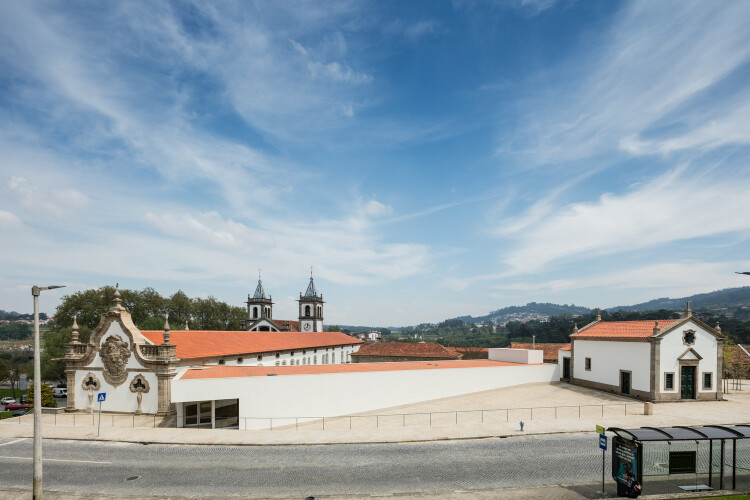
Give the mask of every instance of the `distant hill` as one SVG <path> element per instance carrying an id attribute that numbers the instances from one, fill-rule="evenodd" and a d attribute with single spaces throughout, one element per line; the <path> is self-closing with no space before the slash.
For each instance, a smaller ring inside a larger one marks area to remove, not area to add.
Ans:
<path id="1" fill-rule="evenodd" d="M 714 311 L 729 308 L 750 307 L 750 286 L 745 287 L 731 288 L 712 292 L 693 295 L 688 297 L 676 298 L 660 298 L 638 304 L 627 306 L 619 306 L 606 309 L 611 312 L 620 310 L 625 311 L 645 311 L 662 309 L 673 310 L 680 310 L 684 309 L 686 300 L 691 300 L 691 309 L 695 310 Z"/>
<path id="2" fill-rule="evenodd" d="M 470 316 L 462 316 L 454 319 L 459 319 L 467 323 L 481 323 L 504 324 L 510 321 L 527 321 L 536 319 L 540 320 L 545 319 L 551 316 L 574 315 L 586 314 L 591 312 L 591 308 L 577 306 L 573 304 L 569 305 L 566 304 L 562 305 L 550 303 L 540 303 L 532 302 L 522 306 L 512 306 L 499 309 L 491 312 L 487 315 L 474 317 Z"/>

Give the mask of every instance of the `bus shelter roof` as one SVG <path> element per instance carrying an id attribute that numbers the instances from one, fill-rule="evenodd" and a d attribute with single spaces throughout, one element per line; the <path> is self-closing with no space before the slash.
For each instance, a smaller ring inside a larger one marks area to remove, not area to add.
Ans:
<path id="1" fill-rule="evenodd" d="M 743 424 L 727 426 L 718 425 L 696 426 L 678 426 L 661 428 L 653 427 L 644 427 L 633 429 L 625 429 L 614 427 L 606 429 L 627 440 L 645 442 L 668 441 L 704 440 L 727 439 L 742 439 L 750 437 L 750 424 Z"/>

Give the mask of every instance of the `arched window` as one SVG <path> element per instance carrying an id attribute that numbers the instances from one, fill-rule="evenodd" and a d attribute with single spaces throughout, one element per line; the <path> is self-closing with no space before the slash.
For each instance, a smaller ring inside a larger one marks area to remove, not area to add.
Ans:
<path id="1" fill-rule="evenodd" d="M 313 364 L 317 365 L 317 355 L 314 355 L 313 358 Z"/>
<path id="2" fill-rule="evenodd" d="M 241 357 L 237 358 L 237 364 L 240 365 L 238 364 L 243 364 L 243 359 L 244 358 Z"/>
<path id="3" fill-rule="evenodd" d="M 277 352 L 275 356 L 277 359 L 280 357 L 280 353 Z"/>
<path id="4" fill-rule="evenodd" d="M 218 362 L 219 365 L 223 365 L 225 364 L 225 360 L 224 359 L 220 359 Z"/>
<path id="5" fill-rule="evenodd" d="M 336 357 L 335 353 L 332 353 L 332 364 L 336 364 Z"/>
<path id="6" fill-rule="evenodd" d="M 257 357 L 257 361 L 259 362 L 262 361 L 263 356 L 262 355 L 258 355 Z"/>
<path id="7" fill-rule="evenodd" d="M 308 317 L 310 316 L 310 306 L 308 305 L 306 306 L 305 307 L 305 316 Z"/>
<path id="8" fill-rule="evenodd" d="M 276 361 L 275 362 L 275 366 L 279 366 L 280 362 L 278 360 Z"/>
<path id="9" fill-rule="evenodd" d="M 287 362 L 286 364 L 286 360 L 283 360 L 281 363 L 281 365 L 286 366 Z"/>
<path id="10" fill-rule="evenodd" d="M 258 318 L 258 307 L 254 307 L 253 310 L 253 318 L 256 319 Z"/>

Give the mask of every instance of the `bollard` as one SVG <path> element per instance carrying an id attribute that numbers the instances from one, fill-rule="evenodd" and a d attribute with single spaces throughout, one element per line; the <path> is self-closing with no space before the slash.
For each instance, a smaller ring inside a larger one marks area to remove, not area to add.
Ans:
<path id="1" fill-rule="evenodd" d="M 644 405 L 644 415 L 653 415 L 653 403 L 649 402 L 645 402 Z"/>
<path id="2" fill-rule="evenodd" d="M 523 431 L 524 429 L 524 422 L 522 421 L 520 421 L 520 431 Z"/>

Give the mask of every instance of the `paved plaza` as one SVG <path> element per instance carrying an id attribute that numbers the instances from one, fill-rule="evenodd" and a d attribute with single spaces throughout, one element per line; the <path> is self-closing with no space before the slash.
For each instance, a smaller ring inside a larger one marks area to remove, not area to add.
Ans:
<path id="1" fill-rule="evenodd" d="M 654 405 L 654 416 L 643 415 L 643 403 L 634 400 L 566 384 L 531 384 L 366 413 L 358 416 L 325 419 L 325 431 L 321 420 L 295 425 L 292 420 L 277 419 L 274 430 L 250 431 L 232 429 L 158 428 L 162 421 L 151 416 L 138 417 L 103 414 L 100 436 L 96 437 L 98 420 L 96 415 L 44 415 L 44 434 L 47 438 L 70 439 L 94 439 L 133 442 L 210 444 L 297 444 L 364 443 L 443 440 L 569 432 L 591 432 L 596 425 L 627 427 L 747 423 L 750 419 L 750 390 L 734 391 L 726 395 L 726 401 L 712 402 L 664 403 Z M 31 416 L 9 419 L 0 422 L 0 437 L 30 437 L 32 433 Z M 518 429 L 521 419 L 525 424 L 523 433 Z"/>

